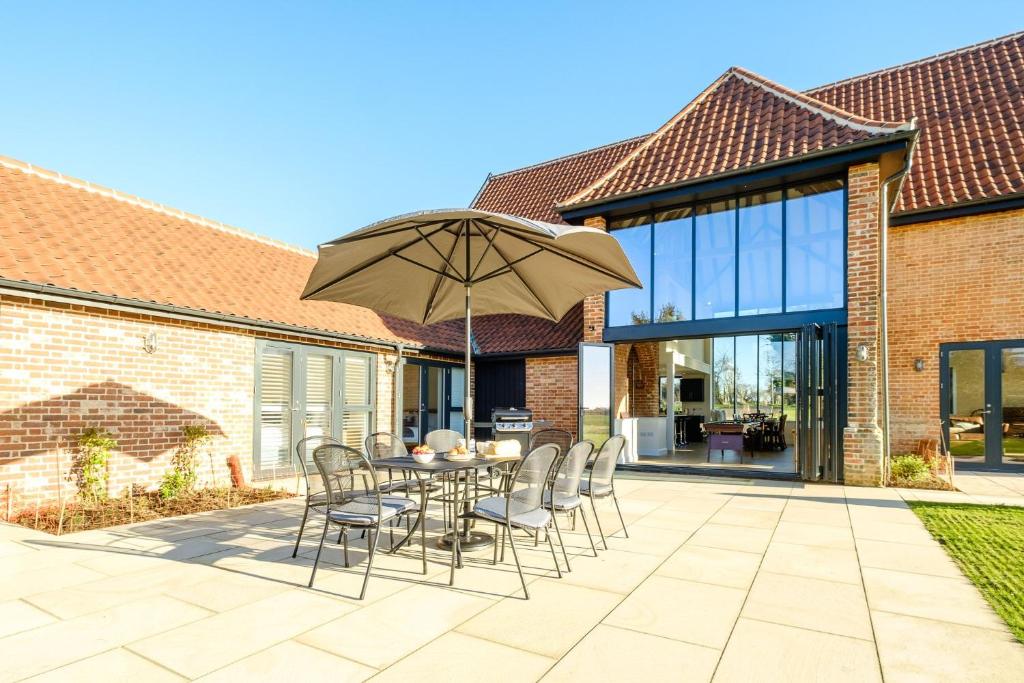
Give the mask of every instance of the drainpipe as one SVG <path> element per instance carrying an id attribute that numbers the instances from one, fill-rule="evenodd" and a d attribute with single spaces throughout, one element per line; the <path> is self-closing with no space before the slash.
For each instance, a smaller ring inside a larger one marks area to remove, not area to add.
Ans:
<path id="1" fill-rule="evenodd" d="M 883 448 L 882 477 L 883 487 L 888 480 L 889 459 L 891 442 L 890 419 L 888 325 L 887 283 L 888 267 L 888 235 L 890 212 L 889 202 L 890 188 L 895 181 L 903 179 L 910 170 L 914 148 L 917 140 L 915 135 L 910 144 L 902 167 L 883 181 L 881 187 L 881 218 L 879 305 L 880 311 L 880 342 L 882 398 L 882 444 Z M 911 126 L 916 125 L 916 120 L 911 120 Z"/>
<path id="2" fill-rule="evenodd" d="M 404 344 L 398 343 L 395 348 L 397 353 L 397 358 L 393 378 L 394 412 L 393 416 L 394 432 L 399 438 L 402 438 L 403 417 L 402 412 L 404 404 Z"/>

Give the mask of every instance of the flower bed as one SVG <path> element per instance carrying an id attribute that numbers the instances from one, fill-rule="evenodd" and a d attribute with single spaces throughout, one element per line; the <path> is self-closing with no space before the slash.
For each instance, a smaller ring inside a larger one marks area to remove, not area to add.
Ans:
<path id="1" fill-rule="evenodd" d="M 169 498 L 162 498 L 159 492 L 141 492 L 87 502 L 77 502 L 26 509 L 12 515 L 9 522 L 55 534 L 61 534 L 222 509 L 288 498 L 295 495 L 278 489 L 243 487 L 239 488 L 208 488 L 185 493 Z"/>

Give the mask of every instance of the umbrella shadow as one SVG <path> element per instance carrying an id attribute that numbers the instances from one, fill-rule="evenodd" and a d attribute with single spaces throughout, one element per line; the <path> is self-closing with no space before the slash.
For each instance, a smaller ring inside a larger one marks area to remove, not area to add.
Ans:
<path id="1" fill-rule="evenodd" d="M 144 462 L 149 462 L 179 445 L 183 441 L 182 425 L 202 425 L 214 436 L 225 436 L 222 427 L 211 418 L 138 390 L 129 385 L 109 380 L 83 386 L 68 393 L 22 404 L 0 413 L 0 432 L 25 433 L 19 442 L 10 445 L 0 457 L 0 464 L 8 464 L 50 453 L 61 447 L 73 447 L 79 434 L 87 428 L 105 429 L 118 441 L 117 451 L 122 455 Z"/>

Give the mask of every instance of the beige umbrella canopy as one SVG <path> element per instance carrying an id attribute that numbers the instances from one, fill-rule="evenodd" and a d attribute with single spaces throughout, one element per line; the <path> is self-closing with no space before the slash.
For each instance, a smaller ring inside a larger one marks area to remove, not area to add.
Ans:
<path id="1" fill-rule="evenodd" d="M 319 256 L 301 298 L 350 303 L 423 324 L 466 318 L 466 429 L 469 434 L 470 414 L 471 314 L 517 313 L 558 320 L 584 297 L 609 290 L 642 286 L 617 241 L 602 230 L 586 227 L 558 225 L 473 209 L 447 209 L 411 213 L 380 221 L 319 247 Z"/>

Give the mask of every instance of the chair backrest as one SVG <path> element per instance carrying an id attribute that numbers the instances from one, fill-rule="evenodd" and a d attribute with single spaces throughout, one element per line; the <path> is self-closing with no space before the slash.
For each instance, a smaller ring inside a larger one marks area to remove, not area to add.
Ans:
<path id="1" fill-rule="evenodd" d="M 399 457 L 408 456 L 408 451 L 404 443 L 397 435 L 387 432 L 378 432 L 368 436 L 365 441 L 365 449 L 371 461 L 386 458 Z"/>
<path id="2" fill-rule="evenodd" d="M 625 446 L 626 441 L 623 435 L 613 435 L 603 443 L 595 459 L 590 476 L 591 490 L 596 485 L 611 485 L 613 479 L 617 461 Z"/>
<path id="3" fill-rule="evenodd" d="M 327 510 L 331 510 L 331 505 L 357 498 L 369 498 L 361 501 L 371 505 L 376 502 L 380 514 L 382 505 L 381 493 L 375 469 L 366 455 L 355 449 L 339 444 L 325 444 L 316 448 L 313 453 L 313 460 L 323 482 L 327 494 L 326 499 Z M 356 480 L 364 484 L 364 488 L 356 489 Z"/>
<path id="4" fill-rule="evenodd" d="M 558 444 L 542 444 L 528 453 L 520 462 L 514 473 L 507 501 L 507 515 L 519 514 L 538 509 L 542 506 L 545 489 L 560 453 Z"/>
<path id="5" fill-rule="evenodd" d="M 317 446 L 327 444 L 339 444 L 339 440 L 327 435 L 307 436 L 296 443 L 295 450 L 295 456 L 300 466 L 306 487 L 306 493 L 307 497 L 316 493 L 323 492 L 324 488 L 323 485 L 314 485 L 310 478 L 310 473 L 307 467 L 305 454 L 309 448 L 315 449 Z"/>
<path id="6" fill-rule="evenodd" d="M 453 430 L 443 429 L 439 429 L 427 433 L 423 443 L 436 452 L 447 452 L 452 450 L 457 447 L 459 440 L 464 437 L 461 433 Z"/>
<path id="7" fill-rule="evenodd" d="M 787 416 L 785 412 L 783 412 L 780 417 L 778 423 L 778 431 L 780 434 L 784 434 L 784 429 L 786 424 Z"/>
<path id="8" fill-rule="evenodd" d="M 548 444 L 554 444 L 559 446 L 561 453 L 567 454 L 574 442 L 573 435 L 568 431 L 557 429 L 543 429 L 531 435 L 530 440 L 530 451 L 541 445 Z"/>
<path id="9" fill-rule="evenodd" d="M 595 448 L 594 444 L 589 441 L 580 441 L 570 448 L 562 457 L 552 484 L 552 491 L 555 496 L 574 496 L 578 494 L 582 474 Z"/>

